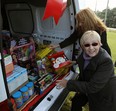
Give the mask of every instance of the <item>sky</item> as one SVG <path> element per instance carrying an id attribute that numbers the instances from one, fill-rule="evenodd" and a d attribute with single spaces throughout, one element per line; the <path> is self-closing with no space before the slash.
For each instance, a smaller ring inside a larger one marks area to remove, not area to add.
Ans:
<path id="1" fill-rule="evenodd" d="M 108 0 L 79 0 L 80 8 L 81 9 L 88 7 L 95 11 L 101 11 L 105 9 L 106 9 Z M 115 7 L 116 7 L 116 5 L 115 0 L 109 0 L 108 8 L 109 7 L 111 9 Z"/>

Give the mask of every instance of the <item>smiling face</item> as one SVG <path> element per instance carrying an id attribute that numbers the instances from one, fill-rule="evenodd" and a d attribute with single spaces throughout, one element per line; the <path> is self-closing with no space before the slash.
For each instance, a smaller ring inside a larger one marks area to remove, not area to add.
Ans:
<path id="1" fill-rule="evenodd" d="M 84 33 L 82 37 L 80 42 L 83 50 L 88 56 L 93 57 L 97 55 L 101 46 L 101 44 L 100 37 L 98 33 L 94 31 L 88 31 Z"/>
<path id="2" fill-rule="evenodd" d="M 88 56 L 93 57 L 97 55 L 99 51 L 100 47 L 100 43 L 99 42 L 94 40 L 90 40 L 89 42 L 89 40 L 85 42 L 83 48 L 83 49 Z"/>

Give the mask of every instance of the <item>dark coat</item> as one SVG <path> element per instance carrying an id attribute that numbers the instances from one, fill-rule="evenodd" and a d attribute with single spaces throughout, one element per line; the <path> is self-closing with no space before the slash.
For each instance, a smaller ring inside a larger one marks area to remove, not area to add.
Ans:
<path id="1" fill-rule="evenodd" d="M 90 111 L 116 111 L 116 77 L 114 75 L 114 70 L 113 63 L 110 56 L 109 55 L 103 48 L 101 48 L 98 54 L 90 60 L 90 62 L 87 67 L 83 70 L 84 64 L 84 62 L 83 55 L 81 54 L 78 59 L 77 62 L 79 66 L 80 71 L 79 78 L 78 80 L 69 80 L 67 84 L 67 86 L 68 90 L 82 93 L 86 94 L 88 98 L 90 109 Z"/>
<path id="2" fill-rule="evenodd" d="M 78 30 L 76 30 L 70 35 L 71 36 L 65 39 L 65 40 L 60 43 L 59 44 L 61 48 L 63 48 L 75 43 L 75 42 L 81 38 L 82 34 L 80 34 L 79 35 Z M 102 47 L 103 48 L 110 54 L 108 55 L 111 55 L 111 51 L 107 42 L 107 35 L 106 31 L 105 31 L 100 34 L 100 33 L 101 32 L 97 31 L 100 35 L 101 39 Z"/>

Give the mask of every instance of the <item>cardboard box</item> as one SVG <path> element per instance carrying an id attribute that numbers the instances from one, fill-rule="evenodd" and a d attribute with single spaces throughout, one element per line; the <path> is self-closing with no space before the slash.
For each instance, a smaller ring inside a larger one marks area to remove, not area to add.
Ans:
<path id="1" fill-rule="evenodd" d="M 11 75 L 13 70 L 14 70 L 14 64 L 13 64 L 11 55 L 6 55 L 4 58 L 4 62 L 5 66 L 6 76 L 7 76 Z"/>

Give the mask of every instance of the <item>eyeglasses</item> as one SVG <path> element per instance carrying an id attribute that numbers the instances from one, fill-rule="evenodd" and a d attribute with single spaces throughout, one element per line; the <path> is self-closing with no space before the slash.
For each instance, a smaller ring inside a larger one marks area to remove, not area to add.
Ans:
<path id="1" fill-rule="evenodd" d="M 91 44 L 84 44 L 85 47 L 90 47 L 90 45 L 95 46 L 99 45 L 97 44 L 99 43 L 93 43 Z"/>

